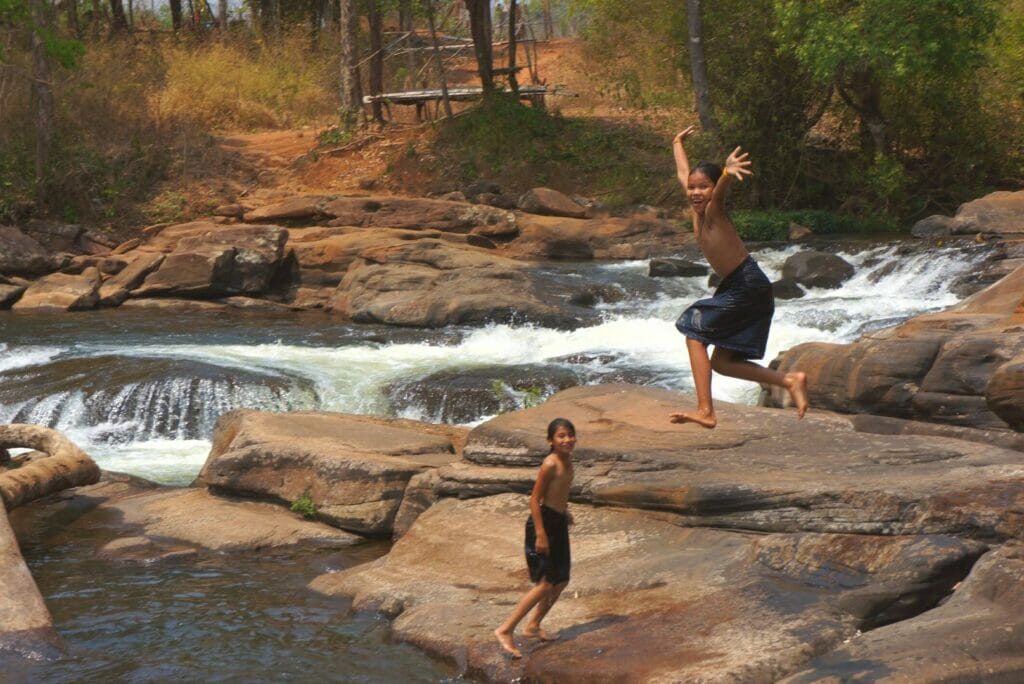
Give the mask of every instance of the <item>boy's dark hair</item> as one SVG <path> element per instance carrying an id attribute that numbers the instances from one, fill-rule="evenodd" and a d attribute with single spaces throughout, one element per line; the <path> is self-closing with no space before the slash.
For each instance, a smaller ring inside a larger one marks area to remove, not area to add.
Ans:
<path id="1" fill-rule="evenodd" d="M 691 170 L 690 175 L 698 172 L 706 176 L 713 184 L 717 183 L 723 172 L 722 168 L 718 165 L 710 162 L 703 161 L 698 164 Z"/>
<path id="2" fill-rule="evenodd" d="M 550 422 L 547 431 L 547 440 L 552 440 L 556 432 L 560 427 L 564 427 L 566 429 L 574 436 L 576 435 L 576 430 L 572 422 L 564 418 L 556 418 Z"/>

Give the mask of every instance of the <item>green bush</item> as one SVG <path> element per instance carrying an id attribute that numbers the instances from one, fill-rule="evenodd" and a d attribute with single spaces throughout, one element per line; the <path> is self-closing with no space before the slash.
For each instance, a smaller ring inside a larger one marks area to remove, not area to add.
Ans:
<path id="1" fill-rule="evenodd" d="M 306 519 L 313 519 L 317 518 L 318 512 L 317 507 L 310 494 L 310 490 L 308 487 L 300 497 L 293 502 L 290 508 L 292 511 L 300 514 Z"/>
<path id="2" fill-rule="evenodd" d="M 806 210 L 767 211 L 759 210 L 738 210 L 730 213 L 739 233 L 745 240 L 756 241 L 771 241 L 788 240 L 790 222 L 809 228 L 817 235 L 846 235 L 889 232 L 893 232 L 897 229 L 894 223 L 878 219 L 867 219 L 821 210 L 804 209 Z"/>

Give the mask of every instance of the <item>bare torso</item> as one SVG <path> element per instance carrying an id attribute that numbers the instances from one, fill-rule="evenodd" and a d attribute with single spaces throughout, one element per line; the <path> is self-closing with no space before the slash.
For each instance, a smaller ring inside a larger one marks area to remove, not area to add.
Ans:
<path id="1" fill-rule="evenodd" d="M 693 219 L 695 233 L 698 245 L 712 268 L 718 275 L 724 278 L 735 270 L 748 257 L 748 252 L 733 223 L 727 216 L 718 216 L 713 219 L 705 214 L 704 216 L 694 214 Z"/>
<path id="2" fill-rule="evenodd" d="M 543 505 L 560 512 L 566 512 L 568 504 L 570 489 L 574 474 L 572 462 L 568 460 L 564 461 L 554 454 L 546 456 L 546 462 L 552 462 L 554 467 L 553 476 L 549 482 L 543 497 Z"/>

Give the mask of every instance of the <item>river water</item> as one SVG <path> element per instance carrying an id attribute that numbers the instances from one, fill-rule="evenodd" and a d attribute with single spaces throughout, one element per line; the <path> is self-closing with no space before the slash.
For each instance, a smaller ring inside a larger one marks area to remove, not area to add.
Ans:
<path id="1" fill-rule="evenodd" d="M 598 305 L 600 320 L 594 325 L 570 331 L 525 325 L 426 331 L 346 324 L 321 314 L 176 314 L 139 310 L 116 310 L 44 316 L 7 313 L 0 314 L 0 422 L 27 422 L 59 428 L 92 455 L 102 468 L 127 472 L 166 484 L 188 484 L 205 461 L 213 428 L 219 415 L 236 407 L 280 411 L 318 409 L 351 413 L 391 415 L 437 421 L 448 415 L 445 396 L 429 401 L 419 382 L 439 373 L 451 377 L 472 371 L 502 377 L 500 372 L 530 367 L 537 387 L 533 397 L 500 384 L 494 388 L 522 404 L 557 389 L 544 374 L 584 384 L 626 380 L 682 390 L 692 389 L 684 342 L 672 323 L 688 303 L 709 293 L 707 278 L 649 278 L 647 261 L 606 264 L 578 263 L 546 266 L 551 282 L 567 291 L 591 284 L 613 288 L 623 299 Z M 810 290 L 804 298 L 778 302 L 765 361 L 797 343 L 812 341 L 846 342 L 919 313 L 949 307 L 959 299 L 949 289 L 950 282 L 975 266 L 984 254 L 964 246 L 902 254 L 899 242 L 839 253 L 858 268 L 855 277 L 838 290 Z M 758 387 L 739 380 L 715 377 L 713 391 L 716 398 L 743 403 L 757 402 Z M 755 251 L 769 278 L 776 279 L 785 259 L 801 247 Z M 459 411 L 460 422 L 473 423 L 487 419 L 494 406 Z"/>
<path id="2" fill-rule="evenodd" d="M 619 301 L 600 304 L 594 325 L 566 331 L 528 325 L 415 330 L 346 324 L 322 314 L 177 314 L 129 309 L 43 316 L 0 312 L 0 422 L 28 422 L 60 428 L 104 468 L 131 473 L 169 485 L 188 485 L 205 461 L 214 424 L 223 412 L 241 407 L 280 411 L 316 409 L 440 420 L 460 395 L 435 379 L 472 375 L 498 379 L 527 368 L 532 391 L 518 391 L 497 381 L 492 391 L 519 406 L 566 384 L 635 381 L 683 391 L 691 388 L 685 344 L 672 323 L 686 305 L 710 292 L 706 278 L 649 278 L 647 261 L 605 264 L 564 263 L 544 267 L 547 280 L 561 292 L 594 285 L 619 293 Z M 458 678 L 450 669 L 409 647 L 388 642 L 386 622 L 372 615 L 347 614 L 347 604 L 311 594 L 304 586 L 319 573 L 364 562 L 386 552 L 387 544 L 370 543 L 321 557 L 214 557 L 186 563 L 118 566 L 94 559 L 88 540 L 61 538 L 59 522 L 21 525 L 23 551 L 71 654 L 57 663 L 0 659 L 0 680 L 16 682 L 157 681 L 248 681 L 443 682 Z M 845 342 L 920 313 L 945 308 L 958 301 L 949 284 L 975 267 L 985 254 L 965 246 L 921 251 L 896 243 L 850 248 L 840 254 L 857 267 L 856 275 L 839 290 L 810 290 L 804 298 L 778 302 L 766 360 L 795 344 L 811 341 Z M 749 404 L 758 400 L 757 386 L 716 376 L 713 387 L 716 398 Z M 784 260 L 800 247 L 756 250 L 755 255 L 771 279 L 777 279 Z M 495 411 L 493 402 L 464 406 L 459 420 L 472 425 Z"/>

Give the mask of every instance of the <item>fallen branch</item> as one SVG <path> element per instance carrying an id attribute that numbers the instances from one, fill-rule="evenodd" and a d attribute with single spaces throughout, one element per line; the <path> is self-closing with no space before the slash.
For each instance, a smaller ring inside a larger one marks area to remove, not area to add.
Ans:
<path id="1" fill-rule="evenodd" d="M 15 458 L 0 468 L 0 495 L 7 510 L 11 510 L 21 505 L 67 488 L 93 484 L 99 480 L 100 470 L 94 461 L 61 433 L 49 428 L 27 424 L 0 424 L 0 450 L 11 448 L 26 448 L 41 452 L 46 456 L 34 454 L 27 458 Z"/>

